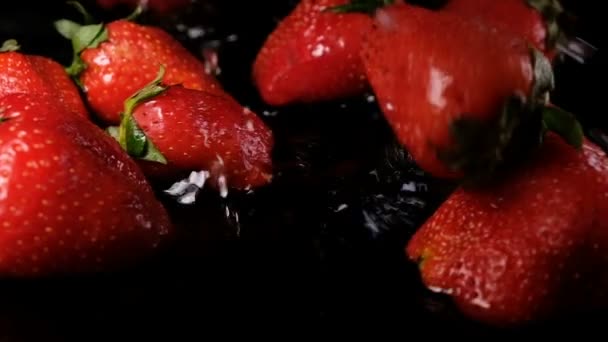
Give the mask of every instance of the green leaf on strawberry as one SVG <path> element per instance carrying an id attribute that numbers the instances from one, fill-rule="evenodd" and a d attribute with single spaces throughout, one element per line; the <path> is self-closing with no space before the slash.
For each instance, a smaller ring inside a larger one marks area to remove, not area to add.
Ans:
<path id="1" fill-rule="evenodd" d="M 117 134 L 118 140 L 122 148 L 130 155 L 139 159 L 166 164 L 167 160 L 151 141 L 148 138 L 133 117 L 133 112 L 136 107 L 147 100 L 160 94 L 166 90 L 166 87 L 161 84 L 165 73 L 165 69 L 162 65 L 156 78 L 146 86 L 125 101 L 125 108 Z M 111 128 L 108 132 L 115 135 L 117 130 Z"/>
<path id="2" fill-rule="evenodd" d="M 453 121 L 450 126 L 450 131 L 455 143 L 452 148 L 437 151 L 438 158 L 453 170 L 463 171 L 468 178 L 478 180 L 492 175 L 498 166 L 504 162 L 506 149 L 513 143 L 514 134 L 522 122 L 525 114 L 525 102 L 521 97 L 514 96 L 507 100 L 497 121 L 484 122 L 476 119 L 468 119 L 466 115 Z"/>
<path id="3" fill-rule="evenodd" d="M 73 77 L 76 77 L 86 69 L 86 65 L 79 56 L 81 52 L 88 48 L 95 48 L 108 39 L 108 33 L 104 23 L 94 24 L 95 20 L 86 10 L 83 5 L 76 1 L 71 1 L 67 3 L 76 8 L 78 12 L 82 14 L 85 26 L 70 20 L 64 19 L 57 20 L 54 24 L 57 31 L 65 38 L 72 41 L 73 53 L 74 53 L 73 60 L 70 66 L 66 68 L 66 72 Z"/>
<path id="4" fill-rule="evenodd" d="M 0 48 L 0 52 L 11 52 L 18 51 L 20 48 L 20 46 L 16 40 L 12 39 L 5 41 Z"/>
<path id="5" fill-rule="evenodd" d="M 66 19 L 62 19 L 55 22 L 55 27 L 60 34 L 66 38 L 71 40 L 74 52 L 73 61 L 71 65 L 66 70 L 71 76 L 76 77 L 86 69 L 86 65 L 79 56 L 81 52 L 88 48 L 93 48 L 97 47 L 108 39 L 108 33 L 104 24 L 84 25 L 84 26 Z"/>
<path id="6" fill-rule="evenodd" d="M 567 143 L 576 148 L 580 149 L 584 140 L 584 132 L 582 126 L 573 114 L 556 107 L 547 106 L 549 107 L 544 108 L 542 113 L 543 117 L 543 129 L 546 131 L 553 131 L 562 137 Z"/>

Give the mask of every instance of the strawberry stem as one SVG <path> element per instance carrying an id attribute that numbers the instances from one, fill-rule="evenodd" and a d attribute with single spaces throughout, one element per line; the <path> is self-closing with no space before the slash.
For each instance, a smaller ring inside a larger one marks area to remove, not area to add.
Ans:
<path id="1" fill-rule="evenodd" d="M 79 1 L 68 1 L 67 4 L 75 8 L 83 17 L 83 21 L 85 25 L 87 25 L 95 23 L 96 21 L 94 18 Z"/>
<path id="2" fill-rule="evenodd" d="M 131 14 L 124 19 L 125 20 L 130 21 L 134 21 L 144 12 L 144 8 L 142 4 L 140 3 Z"/>
<path id="3" fill-rule="evenodd" d="M 155 79 L 138 91 L 125 101 L 125 109 L 124 113 L 127 115 L 131 115 L 135 107 L 149 99 L 158 95 L 165 91 L 168 88 L 162 85 L 162 81 L 164 77 L 166 69 L 165 69 L 164 65 L 161 65 L 158 73 Z"/>
<path id="4" fill-rule="evenodd" d="M 164 92 L 167 88 L 161 84 L 165 73 L 165 68 L 162 64 L 156 78 L 125 101 L 125 108 L 121 118 L 121 122 L 117 133 L 115 129 L 109 129 L 107 132 L 116 137 L 122 148 L 130 155 L 140 159 L 166 164 L 167 160 L 146 135 L 144 131 L 140 128 L 133 116 L 133 112 L 137 106 L 154 97 Z"/>
<path id="5" fill-rule="evenodd" d="M 0 52 L 11 52 L 18 51 L 20 48 L 20 46 L 17 41 L 18 40 L 12 39 L 5 41 L 0 48 Z"/>

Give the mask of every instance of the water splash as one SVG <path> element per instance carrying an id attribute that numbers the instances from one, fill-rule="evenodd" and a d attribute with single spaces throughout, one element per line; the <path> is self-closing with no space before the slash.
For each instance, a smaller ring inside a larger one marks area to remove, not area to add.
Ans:
<path id="1" fill-rule="evenodd" d="M 173 197 L 177 198 L 178 203 L 186 205 L 190 205 L 196 203 L 196 198 L 198 194 L 204 187 L 207 181 L 210 177 L 210 172 L 202 170 L 204 171 L 192 172 L 188 178 L 173 184 L 168 190 L 165 190 L 165 194 L 166 193 Z"/>
<path id="2" fill-rule="evenodd" d="M 581 64 L 586 64 L 596 53 L 598 49 L 594 46 L 578 37 L 576 37 L 568 40 L 567 42 L 558 44 L 557 48 L 560 52 L 576 61 Z"/>

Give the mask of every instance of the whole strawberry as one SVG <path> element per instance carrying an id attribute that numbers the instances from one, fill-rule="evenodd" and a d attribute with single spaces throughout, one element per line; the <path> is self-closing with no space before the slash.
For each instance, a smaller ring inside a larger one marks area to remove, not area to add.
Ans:
<path id="1" fill-rule="evenodd" d="M 160 66 L 164 65 L 167 70 L 163 81 L 168 85 L 180 84 L 187 88 L 201 90 L 217 95 L 226 96 L 218 82 L 207 73 L 203 62 L 194 56 L 166 32 L 158 28 L 140 25 L 127 20 L 118 20 L 105 25 L 101 24 L 82 26 L 67 20 L 60 20 L 55 25 L 61 33 L 73 41 L 75 59 L 69 70 L 81 85 L 92 109 L 108 124 L 118 124 L 125 99 L 154 79 Z"/>
<path id="2" fill-rule="evenodd" d="M 126 101 L 124 115 L 116 135 L 122 146 L 131 156 L 142 159 L 141 164 L 148 176 L 156 179 L 173 181 L 193 171 L 209 170 L 216 186 L 222 176 L 230 188 L 243 189 L 265 185 L 272 179 L 272 164 L 271 155 L 273 144 L 272 133 L 259 117 L 232 99 L 180 86 L 164 86 L 160 81 L 163 77 L 161 72 L 156 80 Z"/>
<path id="3" fill-rule="evenodd" d="M 158 13 L 163 14 L 171 13 L 177 10 L 185 8 L 192 3 L 192 0 L 97 0 L 97 3 L 102 7 L 106 8 L 110 8 L 115 7 L 121 5 L 127 5 L 133 7 L 141 6 L 146 9 L 150 9 Z"/>
<path id="4" fill-rule="evenodd" d="M 608 226 L 604 218 L 607 205 L 608 157 L 596 146 L 586 140 L 582 151 L 572 147 L 556 135 L 550 134 L 531 158 L 497 182 L 485 188 L 462 188 L 456 191 L 423 226 L 407 245 L 407 253 L 411 259 L 418 262 L 424 283 L 432 290 L 451 296 L 466 315 L 483 322 L 499 325 L 523 324 L 583 310 L 596 309 L 608 305 L 606 287 L 608 283 Z"/>
<path id="5" fill-rule="evenodd" d="M 364 36 L 372 28 L 372 20 L 369 15 L 360 13 L 338 13 L 332 9 L 348 4 L 348 0 L 303 0 L 278 26 L 267 39 L 256 59 L 253 68 L 253 78 L 262 98 L 269 104 L 277 106 L 300 102 L 314 102 L 338 99 L 362 93 L 367 87 L 363 65 L 359 55 Z"/>
<path id="6" fill-rule="evenodd" d="M 10 94 L 19 93 L 25 93 L 37 96 L 49 97 L 57 101 L 62 104 L 68 113 L 74 113 L 83 117 L 87 118 L 88 114 L 78 90 L 69 77 L 61 65 L 51 59 L 44 57 L 24 54 L 16 51 L 20 48 L 15 40 L 10 40 L 5 42 L 0 50 L 0 97 Z"/>
<path id="7" fill-rule="evenodd" d="M 524 39 L 496 30 L 489 30 L 484 26 L 447 12 L 435 12 L 423 8 L 399 4 L 377 10 L 375 28 L 367 38 L 363 53 L 363 58 L 369 80 L 385 115 L 402 144 L 409 149 L 417 163 L 426 171 L 437 177 L 452 178 L 490 173 L 503 162 L 512 146 L 539 134 L 518 134 L 523 131 L 540 131 L 541 114 L 546 102 L 547 92 L 553 88 L 553 73 L 550 63 L 539 51 L 530 48 Z"/>
<path id="8" fill-rule="evenodd" d="M 112 271 L 132 264 L 151 254 L 169 237 L 172 229 L 166 212 L 157 200 L 138 167 L 121 149 L 119 145 L 89 121 L 77 116 L 70 115 L 55 101 L 34 95 L 12 94 L 0 98 L 0 228 L 0 276 L 44 276 L 85 272 Z"/>
<path id="9" fill-rule="evenodd" d="M 462 15 L 469 19 L 478 20 L 491 27 L 511 32 L 527 40 L 550 58 L 555 57 L 555 46 L 561 34 L 558 22 L 559 16 L 564 12 L 559 0 L 449 0 L 443 10 Z"/>

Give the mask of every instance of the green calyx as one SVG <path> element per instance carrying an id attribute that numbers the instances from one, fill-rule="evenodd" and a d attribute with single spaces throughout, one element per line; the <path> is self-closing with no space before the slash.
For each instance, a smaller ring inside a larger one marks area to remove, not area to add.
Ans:
<path id="1" fill-rule="evenodd" d="M 564 10 L 559 0 L 526 0 L 526 4 L 540 12 L 545 22 L 547 34 L 546 41 L 546 48 L 550 50 L 555 47 L 558 42 L 562 39 L 563 33 L 558 22 L 564 11 Z"/>
<path id="2" fill-rule="evenodd" d="M 0 48 L 0 53 L 3 52 L 11 52 L 18 51 L 20 48 L 20 46 L 17 41 L 18 40 L 12 39 L 5 41 Z"/>
<path id="3" fill-rule="evenodd" d="M 488 121 L 470 119 L 471 115 L 465 114 L 451 122 L 450 131 L 453 141 L 453 147 L 446 149 L 437 148 L 437 157 L 451 170 L 464 174 L 466 182 L 477 184 L 491 178 L 500 166 L 521 158 L 522 154 L 541 144 L 544 136 L 549 131 L 553 131 L 574 147 L 580 148 L 583 138 L 583 131 L 580 124 L 573 115 L 554 107 L 548 106 L 548 93 L 554 89 L 554 77 L 551 65 L 544 55 L 532 48 L 530 56 L 534 74 L 533 82 L 529 96 L 513 95 L 505 101 L 495 119 Z"/>
<path id="4" fill-rule="evenodd" d="M 75 78 L 79 76 L 86 68 L 86 63 L 81 59 L 80 55 L 86 48 L 95 48 L 108 39 L 108 33 L 104 23 L 94 24 L 95 20 L 78 1 L 70 1 L 69 4 L 76 8 L 77 11 L 82 14 L 84 25 L 70 20 L 64 19 L 59 20 L 54 23 L 56 30 L 64 37 L 72 42 L 73 56 L 73 60 L 70 66 L 66 68 L 66 72 L 71 76 Z"/>
<path id="5" fill-rule="evenodd" d="M 87 66 L 80 56 L 83 51 L 88 48 L 96 48 L 102 43 L 108 40 L 108 32 L 106 26 L 102 23 L 95 24 L 95 20 L 87 11 L 83 5 L 76 1 L 69 1 L 66 3 L 72 6 L 82 15 L 84 24 L 80 24 L 70 20 L 64 19 L 59 20 L 54 23 L 56 30 L 65 38 L 72 41 L 73 55 L 73 59 L 71 65 L 66 68 L 66 72 L 78 82 L 77 77 L 85 70 Z M 139 4 L 132 14 L 124 19 L 131 21 L 136 19 L 143 11 L 143 7 Z"/>
<path id="6" fill-rule="evenodd" d="M 116 138 L 121 146 L 130 156 L 143 160 L 166 164 L 167 160 L 146 135 L 144 131 L 140 128 L 133 116 L 133 112 L 137 106 L 154 97 L 164 92 L 167 88 L 162 85 L 162 80 L 165 73 L 165 69 L 162 65 L 159 72 L 155 79 L 125 101 L 125 107 L 121 119 L 119 128 L 109 128 L 108 133 Z"/>
<path id="7" fill-rule="evenodd" d="M 366 13 L 370 14 L 375 12 L 379 8 L 393 4 L 396 0 L 350 0 L 348 3 L 328 8 L 327 11 L 335 13 Z"/>
<path id="8" fill-rule="evenodd" d="M 578 149 L 582 147 L 584 139 L 584 131 L 582 126 L 580 123 L 572 113 L 565 111 L 557 107 L 548 106 L 542 109 L 543 136 L 547 132 L 551 131 L 559 135 L 570 145 Z"/>
<path id="9" fill-rule="evenodd" d="M 66 38 L 72 41 L 73 54 L 73 60 L 71 65 L 65 70 L 73 77 L 78 77 L 86 68 L 86 63 L 81 59 L 80 55 L 86 48 L 95 48 L 108 39 L 108 33 L 104 24 L 82 25 L 66 19 L 62 19 L 55 22 L 55 27 L 60 34 Z"/>
<path id="10" fill-rule="evenodd" d="M 464 115 L 460 118 L 453 121 L 450 126 L 450 132 L 454 142 L 454 147 L 447 149 L 438 149 L 438 158 L 453 171 L 463 173 L 467 179 L 480 180 L 493 175 L 496 170 L 506 159 L 506 150 L 512 142 L 516 130 L 525 118 L 525 100 L 517 96 L 513 96 L 506 101 L 497 120 L 488 122 L 474 119 L 468 119 L 469 115 Z"/>
<path id="11" fill-rule="evenodd" d="M 534 68 L 534 80 L 531 97 L 532 107 L 532 111 L 538 112 L 541 117 L 542 125 L 542 137 L 547 131 L 552 131 L 560 136 L 571 145 L 576 148 L 581 148 L 584 136 L 583 128 L 574 115 L 554 106 L 547 106 L 549 92 L 554 89 L 555 82 L 551 64 L 547 58 L 538 50 L 531 48 L 531 56 Z"/>

